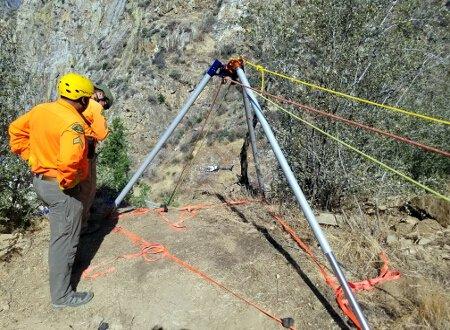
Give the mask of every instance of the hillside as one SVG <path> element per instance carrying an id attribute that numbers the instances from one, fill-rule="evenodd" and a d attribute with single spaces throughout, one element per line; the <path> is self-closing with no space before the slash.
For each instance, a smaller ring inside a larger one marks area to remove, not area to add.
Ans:
<path id="1" fill-rule="evenodd" d="M 450 16 L 448 3 L 433 1 L 274 1 L 266 3 L 252 0 L 133 1 L 117 0 L 81 1 L 5 1 L 0 4 L 1 79 L 0 102 L 0 327 L 7 329 L 280 329 L 282 318 L 293 318 L 297 329 L 355 328 L 338 306 L 333 292 L 322 276 L 330 267 L 298 206 L 259 124 L 255 126 L 266 199 L 263 203 L 256 193 L 256 175 L 249 147 L 249 185 L 243 184 L 240 159 L 247 132 L 241 88 L 214 77 L 143 176 L 118 217 L 107 217 L 105 209 L 118 192 L 101 179 L 93 216 L 102 230 L 81 239 L 73 280 L 80 290 L 88 289 L 96 293 L 93 302 L 80 308 L 55 311 L 49 303 L 47 253 L 50 230 L 44 207 L 33 194 L 27 165 L 9 152 L 7 126 L 16 117 L 38 103 L 56 98 L 55 88 L 59 75 L 75 70 L 109 86 L 115 97 L 114 106 L 105 113 L 110 124 L 118 117 L 125 128 L 126 152 L 131 162 L 129 178 L 169 124 L 216 57 L 225 63 L 232 57 L 244 56 L 249 80 L 259 93 L 273 94 L 303 104 L 303 109 L 285 101 L 279 104 L 319 129 L 298 122 L 261 97 L 262 108 L 347 278 L 353 282 L 382 277 L 383 264 L 380 254 L 386 253 L 389 270 L 400 272 L 400 278 L 368 285 L 372 289 L 355 294 L 373 329 L 450 329 L 449 263 L 450 255 L 449 224 L 450 158 L 445 156 L 449 147 L 450 90 L 448 45 Z M 444 156 L 304 111 L 305 105 L 439 149 Z M 280 214 L 312 252 L 312 258 L 275 219 Z M 364 103 L 309 86 L 314 84 L 371 101 Z M 155 210 L 174 194 L 166 214 Z M 254 62 L 281 74 L 271 74 L 249 64 Z M 183 230 L 174 229 L 172 225 L 184 218 Z M 131 212 L 127 203 L 145 207 Z M 320 133 L 320 128 L 337 138 L 333 140 Z"/>

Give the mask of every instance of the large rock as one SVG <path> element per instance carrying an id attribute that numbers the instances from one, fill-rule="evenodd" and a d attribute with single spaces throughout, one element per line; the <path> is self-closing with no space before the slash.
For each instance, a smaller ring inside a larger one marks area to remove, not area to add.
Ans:
<path id="1" fill-rule="evenodd" d="M 415 215 L 417 215 L 422 218 L 431 218 L 436 220 L 441 226 L 448 227 L 450 220 L 450 203 L 441 199 L 429 195 L 427 196 L 422 196 L 413 198 L 408 205 L 408 209 Z"/>
<path id="2" fill-rule="evenodd" d="M 434 236 L 438 233 L 442 231 L 442 227 L 436 220 L 430 219 L 426 219 L 419 222 L 414 226 L 413 231 L 419 238 L 430 237 Z"/>
<path id="3" fill-rule="evenodd" d="M 334 214 L 330 213 L 321 213 L 315 217 L 318 223 L 323 225 L 338 226 L 338 223 L 337 218 Z"/>

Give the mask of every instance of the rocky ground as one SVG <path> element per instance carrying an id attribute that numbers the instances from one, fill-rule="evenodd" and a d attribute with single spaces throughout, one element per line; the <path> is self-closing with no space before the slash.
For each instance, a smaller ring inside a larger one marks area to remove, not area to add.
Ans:
<path id="1" fill-rule="evenodd" d="M 47 261 L 48 223 L 44 218 L 34 231 L 23 235 L 2 236 L 0 323 L 4 329 L 47 329 L 51 328 L 98 329 L 279 329 L 279 324 L 223 289 L 219 288 L 168 258 L 146 263 L 142 258 L 123 258 L 139 251 L 126 237 L 112 230 L 115 224 L 114 220 L 101 220 L 103 227 L 99 233 L 81 240 L 79 260 L 74 278 L 76 283 L 82 270 L 89 265 L 96 267 L 93 272 L 108 271 L 96 279 L 81 279 L 77 288 L 93 290 L 96 294 L 92 303 L 80 308 L 54 311 L 49 304 Z M 118 225 L 137 234 L 147 241 L 160 243 L 176 256 L 279 318 L 293 317 L 299 329 L 351 328 L 314 265 L 307 257 L 273 221 L 266 209 L 258 202 L 230 207 L 221 205 L 222 199 L 251 199 L 239 185 L 229 184 L 225 190 L 214 190 L 237 173 L 228 171 L 209 173 L 207 187 L 184 187 L 177 200 L 180 205 L 204 203 L 217 206 L 198 211 L 198 215 L 185 221 L 186 231 L 175 231 L 154 211 L 142 215 L 129 213 L 118 220 Z M 376 276 L 380 265 L 378 254 L 383 248 L 390 260 L 390 267 L 402 272 L 401 279 L 379 285 L 372 291 L 358 293 L 358 298 L 373 328 L 415 329 L 424 328 L 449 328 L 449 301 L 448 288 L 450 248 L 446 226 L 448 213 L 433 214 L 439 220 L 431 219 L 434 205 L 431 199 L 418 199 L 406 205 L 399 199 L 393 199 L 382 205 L 361 204 L 361 213 L 347 211 L 341 214 L 317 214 L 320 221 L 349 279 L 355 281 Z M 318 256 L 323 260 L 314 238 L 301 214 L 293 208 L 271 206 L 272 210 L 280 212 Z M 179 212 L 172 207 L 167 214 L 169 221 L 178 221 Z M 206 175 L 199 170 L 196 175 Z"/>

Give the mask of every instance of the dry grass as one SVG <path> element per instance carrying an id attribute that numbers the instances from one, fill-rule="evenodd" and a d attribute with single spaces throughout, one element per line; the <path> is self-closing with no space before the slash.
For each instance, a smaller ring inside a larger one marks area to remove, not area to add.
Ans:
<path id="1" fill-rule="evenodd" d="M 418 313 L 419 317 L 423 322 L 426 325 L 434 329 L 450 329 L 450 298 L 448 294 L 443 293 L 436 291 L 431 291 L 433 292 L 426 293 L 420 298 L 422 298 L 418 307 Z"/>

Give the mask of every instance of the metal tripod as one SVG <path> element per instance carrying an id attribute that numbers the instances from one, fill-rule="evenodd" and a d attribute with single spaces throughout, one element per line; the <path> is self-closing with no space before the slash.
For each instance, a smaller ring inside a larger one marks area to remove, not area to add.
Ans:
<path id="1" fill-rule="evenodd" d="M 220 61 L 215 60 L 200 82 L 191 94 L 179 113 L 176 117 L 163 133 L 154 147 L 146 157 L 141 165 L 115 200 L 114 205 L 117 208 L 134 185 L 161 149 L 172 134 L 187 112 L 213 76 L 218 75 L 224 77 L 228 75 L 233 75 L 233 78 L 238 78 L 244 86 L 243 91 L 244 103 L 247 122 L 259 186 L 263 190 L 261 174 L 258 161 L 255 133 L 251 121 L 252 113 L 252 109 L 257 117 L 285 176 L 295 196 L 297 201 L 307 220 L 318 242 L 343 290 L 344 293 L 350 304 L 351 308 L 358 319 L 361 328 L 365 330 L 370 328 L 368 323 L 348 283 L 324 234 L 313 213 L 275 137 L 269 124 L 265 118 L 261 108 L 253 92 L 241 65 L 234 65 L 230 71 L 229 65 L 225 67 Z"/>

